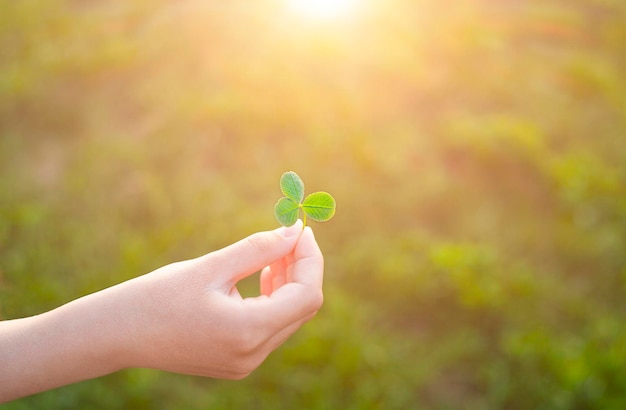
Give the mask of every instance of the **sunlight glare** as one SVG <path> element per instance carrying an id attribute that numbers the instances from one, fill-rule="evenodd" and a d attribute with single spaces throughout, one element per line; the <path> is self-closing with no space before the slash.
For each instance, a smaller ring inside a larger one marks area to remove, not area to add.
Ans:
<path id="1" fill-rule="evenodd" d="M 320 19 L 327 19 L 339 17 L 350 13 L 350 12 L 354 7 L 355 0 L 289 0 L 290 9 L 294 12 L 305 17 Z"/>

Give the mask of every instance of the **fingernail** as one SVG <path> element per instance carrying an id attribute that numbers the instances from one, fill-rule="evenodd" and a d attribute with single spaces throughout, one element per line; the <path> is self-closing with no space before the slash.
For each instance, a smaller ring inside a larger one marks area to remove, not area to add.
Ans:
<path id="1" fill-rule="evenodd" d="M 289 227 L 285 227 L 281 228 L 282 230 L 282 235 L 285 237 L 290 237 L 298 235 L 302 232 L 302 220 L 298 219 L 295 224 Z"/>

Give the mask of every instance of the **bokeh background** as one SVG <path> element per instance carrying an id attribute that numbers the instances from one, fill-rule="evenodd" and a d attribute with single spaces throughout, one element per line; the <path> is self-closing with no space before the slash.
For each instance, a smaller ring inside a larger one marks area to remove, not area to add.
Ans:
<path id="1" fill-rule="evenodd" d="M 334 220 L 313 226 L 326 258 L 325 305 L 318 315 L 244 381 L 218 381 L 137 368 L 8 403 L 7 409 L 103 408 L 410 409 L 624 409 L 626 402 L 626 3 L 622 0 L 393 0 L 362 0 L 346 15 L 324 20 L 294 14 L 285 1 L 143 0 L 121 1 L 75 0 L 7 0 L 0 3 L 0 317 L 6 319 L 35 314 L 167 264 L 218 249 L 255 231 L 275 228 L 273 205 L 281 195 L 277 183 L 282 172 L 293 169 L 303 177 L 308 192 L 327 190 L 339 203 Z M 255 277 L 241 284 L 247 295 L 259 292 Z"/>

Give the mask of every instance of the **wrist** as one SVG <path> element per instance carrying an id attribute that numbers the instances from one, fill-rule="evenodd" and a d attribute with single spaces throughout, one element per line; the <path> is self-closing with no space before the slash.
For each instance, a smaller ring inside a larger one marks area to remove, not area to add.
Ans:
<path id="1" fill-rule="evenodd" d="M 139 282 L 135 279 L 111 287 L 77 300 L 67 305 L 71 310 L 70 315 L 76 319 L 75 329 L 69 331 L 81 335 L 83 339 L 80 343 L 81 353 L 85 360 L 93 364 L 95 377 L 115 372 L 127 368 L 136 366 L 137 355 L 140 350 L 141 342 L 142 321 L 141 307 L 143 296 L 135 289 Z"/>

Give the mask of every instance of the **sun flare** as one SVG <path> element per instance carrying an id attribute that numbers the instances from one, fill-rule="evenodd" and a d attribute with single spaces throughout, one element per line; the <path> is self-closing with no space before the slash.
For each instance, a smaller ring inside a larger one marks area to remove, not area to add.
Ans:
<path id="1" fill-rule="evenodd" d="M 295 13 L 305 17 L 320 19 L 328 19 L 335 18 L 349 14 L 354 7 L 356 0 L 289 0 L 289 8 Z"/>

